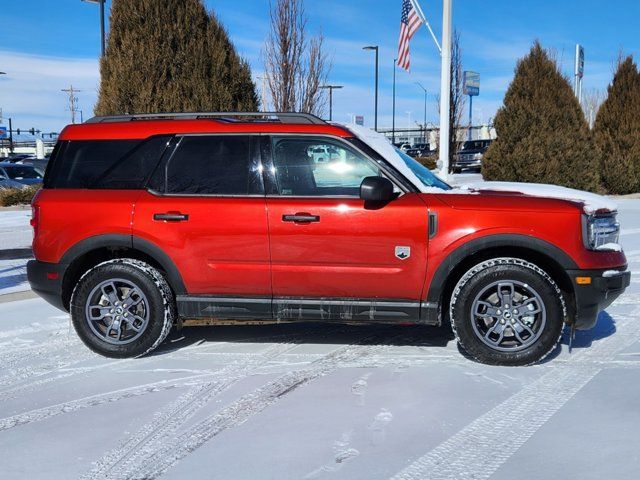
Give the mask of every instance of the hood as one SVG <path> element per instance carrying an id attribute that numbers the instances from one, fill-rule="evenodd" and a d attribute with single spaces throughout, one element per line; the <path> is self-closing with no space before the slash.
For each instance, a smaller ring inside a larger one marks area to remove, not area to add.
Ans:
<path id="1" fill-rule="evenodd" d="M 497 192 L 507 192 L 542 198 L 571 201 L 572 202 L 581 204 L 585 213 L 589 214 L 593 214 L 600 211 L 616 212 L 618 208 L 616 203 L 606 197 L 588 192 L 549 184 L 505 182 L 478 182 L 461 185 L 460 189 L 472 192 L 484 193 Z"/>

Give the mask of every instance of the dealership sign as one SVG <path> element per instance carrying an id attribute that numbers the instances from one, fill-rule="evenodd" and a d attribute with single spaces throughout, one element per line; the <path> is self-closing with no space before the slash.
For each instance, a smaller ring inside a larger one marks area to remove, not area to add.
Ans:
<path id="1" fill-rule="evenodd" d="M 465 71 L 463 75 L 463 94 L 471 96 L 478 96 L 480 92 L 480 74 L 476 72 L 469 71 Z"/>
<path id="2" fill-rule="evenodd" d="M 7 126 L 0 126 L 0 139 L 5 139 L 9 138 Z"/>

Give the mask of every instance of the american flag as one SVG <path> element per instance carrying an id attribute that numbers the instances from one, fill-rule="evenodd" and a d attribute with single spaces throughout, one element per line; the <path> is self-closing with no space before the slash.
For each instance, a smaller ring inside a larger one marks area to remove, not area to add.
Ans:
<path id="1" fill-rule="evenodd" d="M 410 41 L 423 22 L 422 18 L 418 13 L 411 0 L 403 0 L 401 22 L 401 26 L 398 57 L 398 66 L 408 71 L 410 68 Z"/>

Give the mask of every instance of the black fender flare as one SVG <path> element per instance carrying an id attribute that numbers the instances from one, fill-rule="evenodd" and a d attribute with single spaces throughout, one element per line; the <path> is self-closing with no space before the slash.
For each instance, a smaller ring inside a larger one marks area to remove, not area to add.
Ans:
<path id="1" fill-rule="evenodd" d="M 64 253 L 59 263 L 63 265 L 67 266 L 83 255 L 97 249 L 111 247 L 119 247 L 128 248 L 139 251 L 147 255 L 156 261 L 166 273 L 169 284 L 177 295 L 182 295 L 186 294 L 186 289 L 181 275 L 177 267 L 171 258 L 157 245 L 147 240 L 132 235 L 114 234 L 106 234 L 89 237 L 75 244 Z"/>
<path id="2" fill-rule="evenodd" d="M 466 243 L 456 249 L 447 256 L 438 267 L 431 281 L 425 301 L 429 304 L 438 305 L 440 301 L 451 272 L 470 256 L 485 250 L 503 247 L 511 247 L 527 249 L 548 257 L 555 261 L 565 271 L 579 268 L 573 259 L 562 250 L 549 242 L 530 236 L 515 234 L 497 234 L 477 238 Z"/>

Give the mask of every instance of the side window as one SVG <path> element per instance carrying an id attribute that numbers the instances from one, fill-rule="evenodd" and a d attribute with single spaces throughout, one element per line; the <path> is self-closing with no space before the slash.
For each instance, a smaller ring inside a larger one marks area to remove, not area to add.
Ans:
<path id="1" fill-rule="evenodd" d="M 364 178 L 371 176 L 378 176 L 380 172 L 374 163 L 355 150 L 336 142 L 327 139 L 306 137 L 275 137 L 272 148 L 276 179 L 280 195 L 289 196 L 351 196 L 358 197 L 360 186 Z"/>
<path id="2" fill-rule="evenodd" d="M 166 193 L 173 194 L 234 195 L 245 195 L 250 193 L 251 146 L 250 137 L 246 136 L 185 136 L 180 142 L 175 152 L 167 164 L 165 171 Z"/>
<path id="3" fill-rule="evenodd" d="M 95 183 L 105 178 L 105 174 L 117 164 L 122 164 L 122 160 L 140 144 L 142 140 L 100 140 L 98 141 L 70 141 L 65 143 L 50 160 L 53 164 L 51 169 L 48 169 L 45 181 L 45 188 L 80 189 L 95 188 Z"/>

